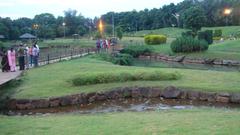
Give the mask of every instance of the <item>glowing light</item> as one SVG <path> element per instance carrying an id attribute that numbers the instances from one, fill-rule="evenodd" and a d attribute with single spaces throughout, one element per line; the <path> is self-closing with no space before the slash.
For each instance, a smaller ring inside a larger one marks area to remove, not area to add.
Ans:
<path id="1" fill-rule="evenodd" d="M 100 18 L 99 25 L 99 30 L 102 34 L 103 30 L 103 23 L 101 19 Z"/>
<path id="2" fill-rule="evenodd" d="M 232 9 L 227 8 L 225 9 L 224 10 L 224 15 L 228 15 L 232 13 Z"/>

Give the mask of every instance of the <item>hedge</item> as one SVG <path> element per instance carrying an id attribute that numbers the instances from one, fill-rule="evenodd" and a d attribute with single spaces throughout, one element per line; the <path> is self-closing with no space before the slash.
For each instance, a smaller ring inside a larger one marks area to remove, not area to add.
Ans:
<path id="1" fill-rule="evenodd" d="M 167 39 L 168 38 L 164 35 L 148 35 L 144 37 L 144 40 L 146 44 L 151 45 L 157 45 L 166 43 Z"/>

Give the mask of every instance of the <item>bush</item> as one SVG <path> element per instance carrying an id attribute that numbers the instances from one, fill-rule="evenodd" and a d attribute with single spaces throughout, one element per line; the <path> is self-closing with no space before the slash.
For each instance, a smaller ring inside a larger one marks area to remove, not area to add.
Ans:
<path id="1" fill-rule="evenodd" d="M 117 54 L 114 58 L 113 56 L 112 62 L 115 64 L 121 65 L 125 65 L 129 66 L 132 65 L 133 59 L 134 58 L 130 55 L 128 54 Z"/>
<path id="2" fill-rule="evenodd" d="M 215 29 L 213 36 L 216 37 L 222 37 L 222 30 L 221 29 L 217 29 L 216 31 Z"/>
<path id="3" fill-rule="evenodd" d="M 193 52 L 204 51 L 208 49 L 208 43 L 204 40 L 199 40 L 192 37 L 182 37 L 178 38 L 171 43 L 171 47 L 172 51 L 176 53 L 183 52 Z"/>
<path id="4" fill-rule="evenodd" d="M 198 34 L 198 39 L 200 40 L 204 40 L 208 42 L 208 44 L 212 44 L 213 42 L 213 31 L 211 30 L 208 30 L 200 32 Z"/>
<path id="5" fill-rule="evenodd" d="M 221 40 L 222 37 L 213 37 L 213 40 L 217 41 Z"/>
<path id="6" fill-rule="evenodd" d="M 148 35 L 144 37 L 145 43 L 149 45 L 155 45 L 162 44 L 166 43 L 167 39 L 167 37 L 163 35 Z"/>
<path id="7" fill-rule="evenodd" d="M 196 35 L 196 33 L 192 31 L 185 31 L 187 32 L 182 32 L 182 36 L 185 37 L 195 37 Z"/>
<path id="8" fill-rule="evenodd" d="M 153 49 L 152 47 L 144 45 L 130 45 L 126 47 L 119 52 L 121 53 L 128 54 L 134 57 L 135 58 L 141 55 L 143 55 L 147 53 L 151 53 Z"/>
<path id="9" fill-rule="evenodd" d="M 130 71 L 120 72 L 113 72 L 95 73 L 88 73 L 82 74 L 78 77 L 74 78 L 72 81 L 75 86 L 79 86 L 86 85 L 95 84 L 110 83 L 117 82 L 136 81 L 152 81 L 171 80 L 176 80 L 180 78 L 181 76 L 180 74 L 176 72 L 172 73 L 168 73 L 152 70 L 154 71 L 144 71 L 140 70 L 138 71 L 133 71 L 135 72 Z"/>

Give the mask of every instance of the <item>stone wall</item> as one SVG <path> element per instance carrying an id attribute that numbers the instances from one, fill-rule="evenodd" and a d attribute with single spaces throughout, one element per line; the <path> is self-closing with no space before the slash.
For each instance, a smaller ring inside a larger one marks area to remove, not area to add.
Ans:
<path id="1" fill-rule="evenodd" d="M 214 59 L 210 59 L 194 58 L 188 58 L 185 56 L 171 56 L 159 54 L 150 54 L 148 55 L 142 55 L 138 57 L 141 59 L 152 59 L 168 61 L 175 62 L 187 63 L 204 64 L 218 65 L 231 66 L 240 66 L 240 61 L 226 60 Z"/>
<path id="2" fill-rule="evenodd" d="M 36 99 L 32 100 L 28 99 L 13 99 L 9 100 L 6 106 L 9 110 L 17 110 L 38 109 L 43 108 L 58 107 L 72 105 L 84 105 L 95 102 L 100 101 L 115 99 L 132 98 L 157 98 L 172 99 L 183 99 L 211 102 L 229 103 L 233 103 L 240 104 L 240 94 L 222 93 L 199 92 L 195 91 L 190 91 L 181 89 L 171 86 L 165 88 L 147 87 L 132 87 L 116 88 L 110 91 L 102 92 L 94 92 L 85 94 L 85 93 L 66 96 L 50 98 L 48 99 Z"/>

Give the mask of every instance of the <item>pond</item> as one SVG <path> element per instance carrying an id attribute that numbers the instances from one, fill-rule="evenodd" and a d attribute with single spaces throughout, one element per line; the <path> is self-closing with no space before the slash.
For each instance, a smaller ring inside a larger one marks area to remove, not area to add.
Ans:
<path id="1" fill-rule="evenodd" d="M 162 68 L 173 68 L 188 69 L 205 70 L 223 71 L 235 71 L 240 72 L 240 67 L 234 66 L 230 66 L 212 65 L 202 64 L 186 63 L 188 64 L 184 63 L 172 62 L 160 60 L 149 60 L 135 59 L 133 62 L 133 66 L 147 67 Z"/>

